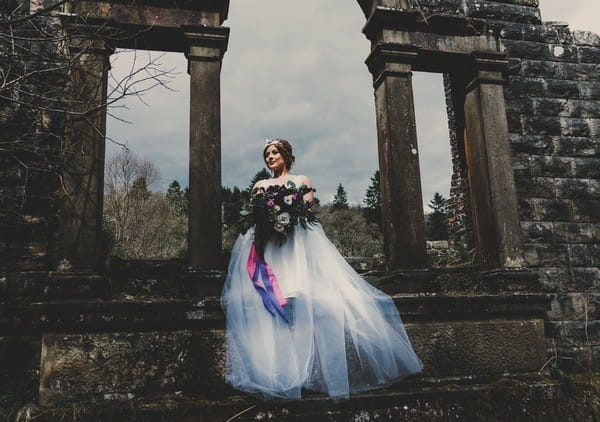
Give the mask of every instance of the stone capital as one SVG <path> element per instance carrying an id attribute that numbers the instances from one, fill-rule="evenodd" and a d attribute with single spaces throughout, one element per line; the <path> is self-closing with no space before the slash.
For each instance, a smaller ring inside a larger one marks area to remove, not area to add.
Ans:
<path id="1" fill-rule="evenodd" d="M 471 54 L 472 81 L 467 86 L 467 92 L 482 84 L 503 85 L 507 82 L 507 69 L 509 61 L 507 55 L 503 53 L 475 52 Z"/>
<path id="2" fill-rule="evenodd" d="M 227 49 L 230 30 L 228 27 L 215 27 L 203 25 L 192 25 L 188 26 L 182 26 L 181 29 L 184 40 L 186 46 L 185 51 L 185 55 L 189 61 L 220 61 Z"/>
<path id="3" fill-rule="evenodd" d="M 366 65 L 373 76 L 374 84 L 375 89 L 385 78 L 389 76 L 409 77 L 411 74 L 412 66 L 417 59 L 419 52 L 419 46 L 385 43 L 379 43 L 373 49 L 365 61 Z"/>

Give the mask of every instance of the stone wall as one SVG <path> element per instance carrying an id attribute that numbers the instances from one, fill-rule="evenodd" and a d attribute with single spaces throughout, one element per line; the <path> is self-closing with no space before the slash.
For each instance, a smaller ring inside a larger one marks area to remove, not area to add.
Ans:
<path id="1" fill-rule="evenodd" d="M 577 369 L 591 365 L 597 371 L 600 367 L 600 84 L 600 37 L 590 33 L 569 30 L 567 25 L 547 23 L 539 26 L 526 26 L 511 28 L 503 32 L 505 46 L 511 57 L 509 83 L 505 91 L 514 156 L 514 165 L 519 201 L 526 263 L 539 274 L 545 290 L 556 294 L 547 329 L 549 351 L 556 354 L 563 365 Z"/>
<path id="2" fill-rule="evenodd" d="M 555 294 L 547 325 L 548 351 L 555 364 L 571 370 L 600 369 L 600 36 L 588 32 L 571 31 L 566 23 L 542 23 L 537 0 L 471 1 L 436 1 L 420 0 L 420 4 L 426 17 L 438 14 L 482 18 L 501 38 L 510 60 L 505 94 L 526 263 L 540 278 L 544 291 Z M 460 148 L 460 133 L 456 134 L 455 115 L 451 97 L 448 102 L 454 169 L 455 173 L 452 182 L 451 213 L 454 219 L 453 234 L 456 239 L 464 238 L 470 225 L 467 203 L 466 180 Z"/>
<path id="3" fill-rule="evenodd" d="M 43 17 L 1 26 L 0 32 L 12 33 L 13 37 L 0 37 L 0 68 L 7 70 L 2 75 L 0 94 L 8 99 L 0 103 L 0 271 L 52 269 L 56 242 L 57 210 L 57 194 L 60 184 L 59 180 L 61 137 L 63 124 L 62 113 L 56 111 L 65 109 L 63 101 L 67 65 L 58 53 L 57 39 L 58 21 L 53 18 Z"/>

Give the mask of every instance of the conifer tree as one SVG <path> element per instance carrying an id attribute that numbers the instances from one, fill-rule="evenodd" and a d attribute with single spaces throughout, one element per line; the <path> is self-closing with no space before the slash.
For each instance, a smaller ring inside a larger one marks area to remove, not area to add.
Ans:
<path id="1" fill-rule="evenodd" d="M 336 211 L 349 208 L 347 198 L 347 194 L 345 189 L 341 183 L 339 183 L 336 194 L 334 197 L 332 207 Z"/>
<path id="2" fill-rule="evenodd" d="M 433 211 L 432 213 L 427 216 L 426 232 L 428 240 L 448 240 L 447 201 L 440 193 L 436 192 L 433 198 L 428 205 Z"/>
<path id="3" fill-rule="evenodd" d="M 365 198 L 363 200 L 365 207 L 363 213 L 367 221 L 375 223 L 381 228 L 382 224 L 381 209 L 380 175 L 380 173 L 378 169 L 371 178 L 371 183 L 367 189 Z"/>

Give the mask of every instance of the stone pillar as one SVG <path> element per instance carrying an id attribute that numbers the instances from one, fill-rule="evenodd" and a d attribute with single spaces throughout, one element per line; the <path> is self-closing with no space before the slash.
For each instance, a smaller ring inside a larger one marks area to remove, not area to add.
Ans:
<path id="1" fill-rule="evenodd" d="M 68 92 L 70 102 L 69 113 L 66 120 L 65 135 L 62 149 L 63 163 L 60 202 L 58 256 L 59 264 L 68 269 L 98 269 L 103 256 L 101 234 L 102 220 L 105 150 L 107 77 L 110 66 L 109 58 L 113 50 L 105 46 L 99 37 L 94 35 L 84 36 L 92 30 L 88 26 L 83 29 L 72 27 L 70 48 L 73 62 L 70 69 L 70 84 Z"/>
<path id="2" fill-rule="evenodd" d="M 379 44 L 373 49 L 366 62 L 374 80 L 378 141 L 379 161 L 381 177 L 382 217 L 385 250 L 389 269 L 410 268 L 423 268 L 427 266 L 422 199 L 416 126 L 412 85 L 412 62 L 417 56 L 419 49 L 391 44 Z"/>
<path id="3" fill-rule="evenodd" d="M 221 250 L 222 246 L 221 237 L 221 139 L 220 116 L 220 82 L 221 60 L 227 47 L 229 28 L 199 25 L 182 28 L 187 45 L 188 71 L 190 78 L 190 150 L 189 183 L 189 265 L 194 268 L 204 270 L 219 269 L 223 266 Z"/>
<path id="4" fill-rule="evenodd" d="M 508 63 L 506 56 L 502 54 L 486 53 L 474 53 L 472 57 L 473 71 L 473 78 L 466 88 L 465 109 L 465 133 L 466 155 L 469 172 L 469 179 L 475 241 L 477 246 L 479 263 L 484 268 L 514 269 L 524 266 L 520 236 L 520 227 L 513 170 L 511 161 L 512 153 L 510 148 L 503 86 L 505 82 L 504 72 Z"/>

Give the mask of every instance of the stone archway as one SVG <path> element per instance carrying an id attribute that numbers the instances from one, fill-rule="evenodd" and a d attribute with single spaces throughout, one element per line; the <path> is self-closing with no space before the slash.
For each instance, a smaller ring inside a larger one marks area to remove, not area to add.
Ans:
<path id="1" fill-rule="evenodd" d="M 184 53 L 188 61 L 188 72 L 190 76 L 190 158 L 189 162 L 190 204 L 188 266 L 197 269 L 221 269 L 221 215 L 220 211 L 221 183 L 220 71 L 222 58 L 227 48 L 229 28 L 222 26 L 228 12 L 228 1 L 180 2 L 172 6 L 150 1 L 130 3 L 91 0 L 79 2 L 59 15 L 66 30 L 72 34 L 70 49 L 79 54 L 78 71 L 71 74 L 72 85 L 99 104 L 106 104 L 106 79 L 109 68 L 108 59 L 115 48 L 158 50 Z M 74 121 L 66 135 L 67 150 L 76 151 L 68 157 L 63 175 L 64 192 L 59 222 L 59 247 L 58 258 L 74 269 L 98 268 L 101 245 L 101 230 L 104 169 L 104 141 L 106 130 L 106 109 L 102 106 L 87 119 Z M 111 31 L 119 31 L 119 37 L 111 36 Z"/>

